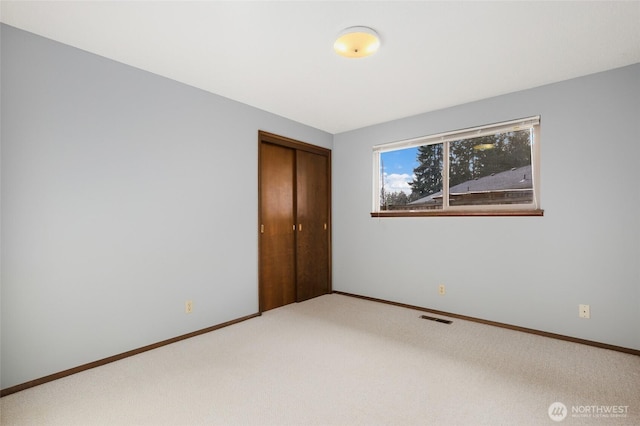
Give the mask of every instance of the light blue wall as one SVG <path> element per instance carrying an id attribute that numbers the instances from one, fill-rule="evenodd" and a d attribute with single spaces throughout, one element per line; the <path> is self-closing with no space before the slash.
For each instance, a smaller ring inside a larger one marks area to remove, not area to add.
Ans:
<path id="1" fill-rule="evenodd" d="M 257 153 L 259 129 L 330 148 L 333 136 L 254 108 L 3 25 L 1 36 L 2 209 L 1 384 L 4 388 L 257 312 Z M 184 301 L 193 299 L 194 313 L 184 314 Z"/>
<path id="2" fill-rule="evenodd" d="M 640 65 L 634 66 L 387 123 L 333 136 L 260 110 L 6 26 L 2 24 L 1 67 L 1 267 L 1 388 L 7 387 L 257 312 L 257 133 L 259 129 L 333 149 L 333 283 L 335 289 L 627 347 L 640 349 L 640 202 L 636 162 L 640 156 Z M 372 178 L 371 147 L 376 144 L 537 114 L 542 115 L 542 218 L 370 218 Z M 578 303 L 590 303 L 593 318 L 583 321 L 576 316 Z M 186 299 L 194 300 L 194 314 L 183 314 Z M 437 284 L 447 284 L 447 296 L 437 296 Z"/>
<path id="3" fill-rule="evenodd" d="M 640 63 L 636 65 L 382 124 L 334 136 L 333 179 L 334 290 L 343 291 L 640 350 L 640 182 L 638 163 L 640 156 Z M 370 218 L 372 191 L 372 145 L 540 114 L 541 119 L 541 199 L 544 217 L 474 217 Z M 591 304 L 591 320 L 578 318 L 578 304 Z M 447 293 L 444 297 L 437 294 L 438 283 L 446 284 Z"/>

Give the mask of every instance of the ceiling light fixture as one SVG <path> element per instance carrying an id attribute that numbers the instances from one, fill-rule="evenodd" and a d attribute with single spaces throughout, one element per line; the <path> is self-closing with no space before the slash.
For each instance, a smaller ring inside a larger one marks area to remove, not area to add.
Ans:
<path id="1" fill-rule="evenodd" d="M 359 58 L 369 56 L 375 53 L 378 49 L 380 45 L 380 40 L 378 35 L 372 28 L 360 26 L 355 26 L 343 30 L 334 44 L 335 51 L 342 56 L 350 58 Z"/>

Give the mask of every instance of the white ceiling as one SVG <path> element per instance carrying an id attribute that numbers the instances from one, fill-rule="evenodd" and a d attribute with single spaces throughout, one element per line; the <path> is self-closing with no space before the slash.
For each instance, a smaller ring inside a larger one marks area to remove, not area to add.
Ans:
<path id="1" fill-rule="evenodd" d="M 5 23 L 295 120 L 334 134 L 390 120 L 640 62 L 640 1 L 612 2 L 533 2 L 527 1 L 493 2 L 371 1 L 359 2 L 337 1 L 232 1 L 107 1 L 1 1 L 0 20 Z M 356 25 L 373 27 L 382 37 L 381 51 L 366 59 L 346 59 L 333 53 L 333 40 L 342 29 Z"/>

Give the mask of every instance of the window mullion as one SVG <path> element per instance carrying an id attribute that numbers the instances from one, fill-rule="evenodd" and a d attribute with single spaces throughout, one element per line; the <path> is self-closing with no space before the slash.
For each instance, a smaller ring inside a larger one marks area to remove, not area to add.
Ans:
<path id="1" fill-rule="evenodd" d="M 449 152 L 449 142 L 443 142 L 443 153 L 442 186 L 442 209 L 446 211 L 449 207 Z"/>

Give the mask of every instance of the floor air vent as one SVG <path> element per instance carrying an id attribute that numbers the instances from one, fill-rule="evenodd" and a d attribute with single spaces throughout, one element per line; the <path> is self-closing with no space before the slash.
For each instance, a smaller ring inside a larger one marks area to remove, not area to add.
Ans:
<path id="1" fill-rule="evenodd" d="M 448 324 L 451 324 L 452 322 L 452 321 L 439 318 L 432 317 L 430 316 L 422 315 L 421 317 L 422 319 L 426 319 L 432 321 Z"/>

